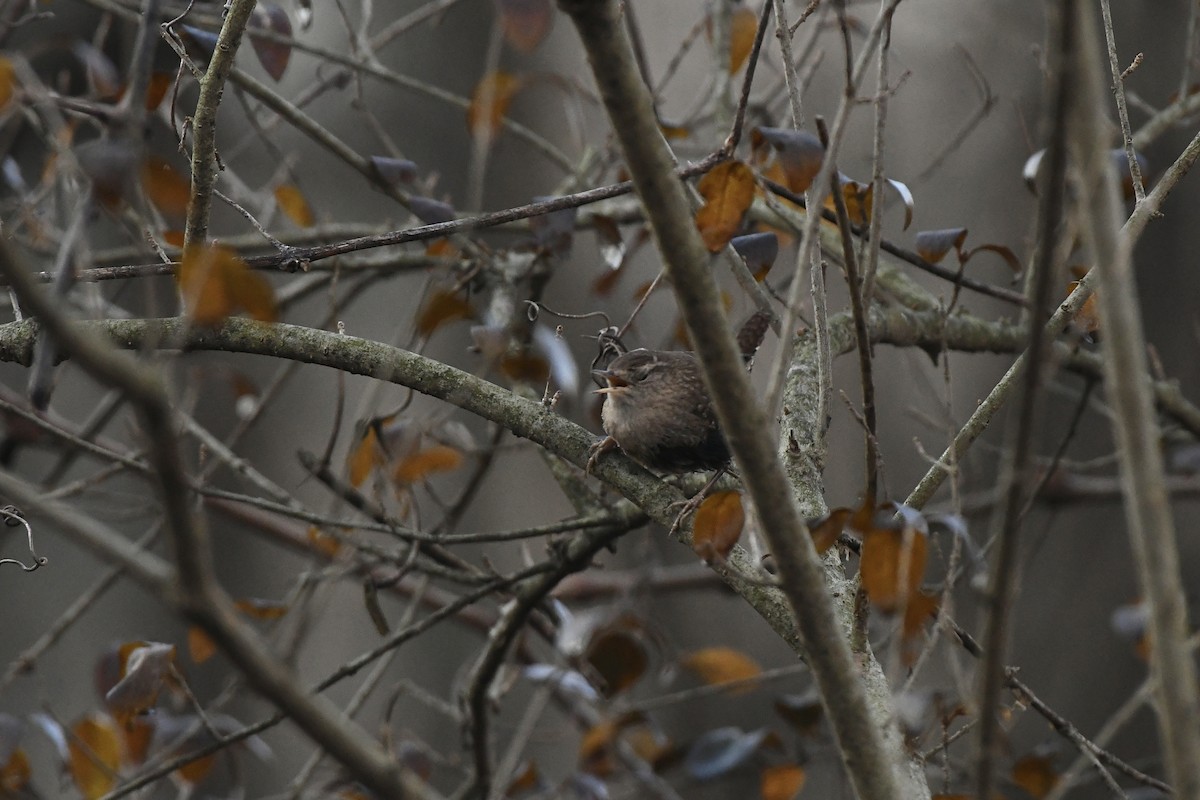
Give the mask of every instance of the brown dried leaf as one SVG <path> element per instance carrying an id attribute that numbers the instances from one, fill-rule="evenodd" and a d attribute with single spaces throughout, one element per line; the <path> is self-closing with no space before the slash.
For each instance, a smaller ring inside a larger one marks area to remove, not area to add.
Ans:
<path id="1" fill-rule="evenodd" d="M 702 177 L 697 187 L 706 202 L 696 213 L 696 224 L 709 251 L 715 253 L 724 248 L 740 227 L 744 216 L 753 201 L 756 185 L 753 171 L 741 161 L 734 160 L 720 163 Z"/>
<path id="2" fill-rule="evenodd" d="M 254 31 L 269 31 L 284 37 L 290 38 L 293 32 L 290 20 L 285 10 L 275 3 L 259 1 L 249 21 L 249 36 L 252 47 L 260 63 L 268 74 L 277 82 L 281 79 L 289 62 L 292 48 L 288 43 L 269 40 Z"/>
<path id="3" fill-rule="evenodd" d="M 121 747 L 117 732 L 108 718 L 98 715 L 92 715 L 82 719 L 74 725 L 68 741 L 69 755 L 68 771 L 85 800 L 94 800 L 108 793 L 116 785 L 121 753 Z"/>
<path id="4" fill-rule="evenodd" d="M 308 202 L 299 188 L 291 184 L 284 184 L 277 187 L 274 191 L 274 196 L 278 204 L 287 217 L 295 224 L 300 227 L 312 227 L 315 223 L 315 217 Z"/>
<path id="5" fill-rule="evenodd" d="M 697 675 L 705 684 L 714 685 L 752 679 L 761 674 L 761 668 L 753 659 L 739 651 L 728 647 L 711 647 L 692 652 L 681 659 L 680 665 Z M 753 685 L 737 687 L 736 691 L 743 692 L 752 689 Z"/>
<path id="6" fill-rule="evenodd" d="M 962 258 L 963 264 L 979 252 L 991 252 L 1001 257 L 1014 274 L 1020 274 L 1023 268 L 1021 263 L 1014 252 L 1009 248 L 1002 245 L 988 244 L 984 244 L 975 247 L 963 254 Z"/>
<path id="7" fill-rule="evenodd" d="M 437 290 L 430 295 L 418 315 L 416 323 L 417 332 L 423 337 L 427 337 L 443 325 L 458 320 L 469 319 L 474 316 L 474 312 L 470 305 L 460 294 L 441 290 Z"/>
<path id="8" fill-rule="evenodd" d="M 211 771 L 215 763 L 216 754 L 212 754 L 188 763 L 173 773 L 181 781 L 194 785 L 199 783 L 205 779 Z"/>
<path id="9" fill-rule="evenodd" d="M 154 111 L 159 106 L 174 83 L 175 78 L 174 73 L 157 71 L 151 74 L 147 89 L 145 101 L 145 107 L 147 111 Z"/>
<path id="10" fill-rule="evenodd" d="M 693 528 L 693 551 L 707 562 L 723 561 L 738 541 L 744 527 L 745 516 L 740 493 L 736 491 L 724 491 L 711 494 L 702 502 L 696 513 Z"/>
<path id="11" fill-rule="evenodd" d="M 189 655 L 193 663 L 198 665 L 207 662 L 217 651 L 216 643 L 198 626 L 190 626 L 187 634 Z"/>
<path id="12" fill-rule="evenodd" d="M 590 641 L 584 656 L 585 660 L 603 681 L 602 693 L 607 697 L 611 697 L 634 685 L 643 675 L 649 663 L 649 657 L 640 637 L 625 626 L 610 626 L 597 632 Z"/>
<path id="13" fill-rule="evenodd" d="M 378 439 L 378 433 L 375 425 L 369 425 L 348 459 L 349 480 L 352 486 L 360 487 L 374 468 L 381 466 L 386 462 L 386 458 Z"/>
<path id="14" fill-rule="evenodd" d="M 1033 797 L 1039 799 L 1044 797 L 1052 791 L 1059 781 L 1059 776 L 1054 769 L 1050 758 L 1037 755 L 1028 755 L 1017 760 L 1012 769 L 1012 778 L 1015 783 Z"/>
<path id="15" fill-rule="evenodd" d="M 341 546 L 341 542 L 335 537 L 324 533 L 316 526 L 310 526 L 307 532 L 307 537 L 310 544 L 315 550 L 331 560 L 336 557 Z"/>
<path id="16" fill-rule="evenodd" d="M 393 472 L 393 480 L 400 485 L 409 485 L 426 479 L 433 474 L 455 470 L 463 463 L 463 456 L 460 451 L 445 445 L 435 445 L 407 456 L 399 461 Z"/>
<path id="17" fill-rule="evenodd" d="M 14 68 L 11 61 L 7 57 L 0 56 L 0 112 L 5 111 L 15 94 L 17 86 Z"/>
<path id="18" fill-rule="evenodd" d="M 472 136 L 490 142 L 495 136 L 514 96 L 524 86 L 524 79 L 502 71 L 494 71 L 485 75 L 475 87 L 467 112 L 467 126 Z"/>
<path id="19" fill-rule="evenodd" d="M 761 774 L 760 789 L 762 800 L 792 800 L 800 791 L 803 787 L 806 779 L 806 774 L 804 768 L 794 765 L 777 765 L 765 768 Z"/>
<path id="20" fill-rule="evenodd" d="M 11 753 L 7 761 L 0 767 L 0 797 L 9 797 L 24 796 L 23 791 L 27 786 L 31 777 L 31 769 L 29 760 L 23 749 L 16 747 Z"/>
<path id="21" fill-rule="evenodd" d="M 262 321 L 275 321 L 277 314 L 273 291 L 270 284 L 263 277 L 252 271 L 240 257 L 230 249 L 214 245 L 193 245 L 183 255 L 177 278 L 188 316 L 199 326 L 216 326 L 237 310 L 244 310 L 253 318 Z"/>
<path id="22" fill-rule="evenodd" d="M 135 765 L 141 765 L 145 760 L 152 742 L 155 730 L 155 716 L 136 716 L 125 720 L 121 726 L 121 732 L 126 762 Z"/>
<path id="23" fill-rule="evenodd" d="M 177 223 L 185 218 L 190 197 L 190 180 L 181 174 L 167 160 L 151 154 L 143 164 L 141 170 L 142 185 L 147 197 L 162 214 Z"/>
<path id="24" fill-rule="evenodd" d="M 757 32 L 758 22 L 757 15 L 747 6 L 739 5 L 732 12 L 730 18 L 730 75 L 738 72 L 746 61 L 752 49 Z"/>
<path id="25" fill-rule="evenodd" d="M 925 534 L 909 529 L 875 528 L 864 533 L 860 564 L 860 577 L 862 585 L 873 605 L 885 613 L 892 613 L 910 601 L 919 591 L 926 564 L 928 543 Z M 902 563 L 907 565 L 907 574 L 901 575 Z"/>
<path id="26" fill-rule="evenodd" d="M 809 522 L 808 529 L 818 554 L 823 554 L 838 541 L 840 535 L 854 512 L 850 509 L 842 507 L 832 510 L 826 516 Z"/>
<path id="27" fill-rule="evenodd" d="M 554 16 L 554 6 L 551 0 L 497 0 L 501 27 L 506 41 L 515 49 L 523 53 L 529 53 L 536 49 L 548 33 L 552 25 Z"/>

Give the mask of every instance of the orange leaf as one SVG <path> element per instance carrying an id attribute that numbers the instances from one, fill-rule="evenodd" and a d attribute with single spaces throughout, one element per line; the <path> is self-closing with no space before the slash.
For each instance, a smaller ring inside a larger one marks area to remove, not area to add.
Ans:
<path id="1" fill-rule="evenodd" d="M 121 730 L 126 760 L 129 764 L 139 765 L 144 762 L 154 735 L 154 724 L 151 717 L 143 716 L 135 716 L 126 720 L 122 725 Z"/>
<path id="2" fill-rule="evenodd" d="M 0 55 L 0 111 L 5 110 L 11 101 L 16 91 L 15 72 L 11 61 Z"/>
<path id="3" fill-rule="evenodd" d="M 177 277 L 188 315 L 196 325 L 205 326 L 217 325 L 237 310 L 244 309 L 255 319 L 272 322 L 277 316 L 273 292 L 269 283 L 261 276 L 251 271 L 241 258 L 228 248 L 210 245 L 194 245 L 184 253 Z"/>
<path id="4" fill-rule="evenodd" d="M 823 554 L 836 543 L 845 526 L 853 512 L 847 508 L 836 508 L 824 517 L 811 521 L 808 525 L 809 531 L 818 554 Z"/>
<path id="5" fill-rule="evenodd" d="M 726 647 L 711 647 L 692 652 L 681 660 L 681 665 L 698 676 L 705 683 L 712 685 L 752 679 L 761 674 L 761 668 L 754 660 L 737 650 Z M 742 691 L 753 687 L 740 687 Z"/>
<path id="6" fill-rule="evenodd" d="M 416 325 L 418 333 L 423 337 L 427 337 L 444 324 L 450 322 L 463 319 L 468 319 L 474 316 L 474 312 L 469 303 L 457 293 L 453 293 L 439 290 L 434 292 L 426 301 L 418 315 Z"/>
<path id="7" fill-rule="evenodd" d="M 696 224 L 709 251 L 715 253 L 723 249 L 738 230 L 745 214 L 753 200 L 756 183 L 752 170 L 743 162 L 735 160 L 719 164 L 702 177 L 697 188 L 706 201 L 696 214 Z"/>
<path id="8" fill-rule="evenodd" d="M 190 762 L 175 771 L 174 775 L 183 781 L 194 785 L 204 780 L 212 769 L 215 762 L 216 754 L 212 754 Z"/>
<path id="9" fill-rule="evenodd" d="M 393 472 L 393 478 L 398 484 L 407 485 L 424 480 L 434 473 L 452 471 L 462 464 L 463 456 L 460 451 L 445 445 L 435 445 L 429 448 L 413 453 L 399 462 Z"/>
<path id="10" fill-rule="evenodd" d="M 148 198 L 161 213 L 167 216 L 182 219 L 186 214 L 190 196 L 190 181 L 182 175 L 168 162 L 160 157 L 151 155 L 146 160 L 141 169 L 141 177 L 143 188 Z"/>
<path id="11" fill-rule="evenodd" d="M 27 756 L 22 749 L 18 748 L 13 750 L 6 763 L 0 766 L 0 796 L 6 797 L 19 795 L 29 782 L 31 775 L 31 767 Z"/>
<path id="12" fill-rule="evenodd" d="M 193 663 L 201 665 L 217 653 L 217 647 L 210 637 L 200 628 L 196 626 L 190 626 L 187 633 L 189 654 Z"/>
<path id="13" fill-rule="evenodd" d="M 1050 759 L 1043 756 L 1029 755 L 1020 759 L 1013 765 L 1012 778 L 1015 783 L 1035 798 L 1039 799 L 1046 796 L 1058 783 L 1059 777 L 1053 768 Z"/>
<path id="14" fill-rule="evenodd" d="M 744 527 L 745 516 L 740 493 L 736 491 L 721 491 L 713 494 L 704 499 L 696 513 L 693 529 L 693 549 L 704 561 L 724 560 L 737 542 Z"/>
<path id="15" fill-rule="evenodd" d="M 468 129 L 473 137 L 489 141 L 495 136 L 514 96 L 524 85 L 524 79 L 505 72 L 495 71 L 485 75 L 475 87 L 467 112 L 467 121 Z"/>
<path id="16" fill-rule="evenodd" d="M 291 184 L 284 184 L 277 187 L 274 191 L 275 199 L 287 217 L 295 224 L 300 227 L 312 227 L 315 223 L 315 218 L 310 206 L 299 188 Z"/>
<path id="17" fill-rule="evenodd" d="M 554 4 L 549 0 L 498 0 L 501 27 L 506 41 L 517 50 L 523 53 L 530 53 L 538 46 L 548 33 L 553 22 Z"/>
<path id="18" fill-rule="evenodd" d="M 308 530 L 307 535 L 310 545 L 320 553 L 326 557 L 331 559 L 336 557 L 342 543 L 336 538 L 322 532 L 315 526 L 310 526 Z"/>
<path id="19" fill-rule="evenodd" d="M 357 446 L 348 458 L 349 480 L 352 486 L 358 487 L 362 485 L 373 469 L 385 463 L 385 455 L 379 443 L 377 430 L 375 425 L 368 425 Z"/>
<path id="20" fill-rule="evenodd" d="M 762 800 L 791 800 L 801 791 L 806 779 L 806 774 L 803 768 L 793 765 L 779 765 L 768 767 L 762 772 L 760 786 Z"/>
<path id="21" fill-rule="evenodd" d="M 924 534 L 912 530 L 904 531 L 877 527 L 864 533 L 860 564 L 860 576 L 863 587 L 872 603 L 884 613 L 894 612 L 908 602 L 919 590 L 927 558 L 927 540 Z M 902 565 L 907 565 L 907 572 L 901 576 Z"/>
<path id="22" fill-rule="evenodd" d="M 1075 327 L 1090 336 L 1098 332 L 1100 328 L 1100 321 L 1097 303 L 1097 296 L 1094 291 L 1080 308 L 1074 318 L 1073 323 Z M 1073 281 L 1068 284 L 1068 295 L 1078 287 L 1078 281 Z"/>
<path id="23" fill-rule="evenodd" d="M 743 65 L 751 52 L 757 32 L 758 22 L 757 16 L 748 6 L 740 5 L 733 10 L 730 20 L 730 74 L 736 73 Z"/>
<path id="24" fill-rule="evenodd" d="M 69 771 L 83 797 L 89 800 L 94 800 L 108 793 L 116 785 L 121 753 L 121 747 L 117 732 L 109 719 L 98 715 L 92 715 L 79 720 L 72 729 L 72 736 L 68 739 L 69 761 Z"/>
<path id="25" fill-rule="evenodd" d="M 185 235 L 183 231 L 171 229 L 163 231 L 161 237 L 164 243 L 178 248 L 182 248 L 185 240 Z"/>

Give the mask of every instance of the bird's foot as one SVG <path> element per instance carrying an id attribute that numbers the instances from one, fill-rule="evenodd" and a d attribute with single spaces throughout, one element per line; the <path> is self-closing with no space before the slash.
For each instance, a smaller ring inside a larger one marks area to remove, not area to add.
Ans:
<path id="1" fill-rule="evenodd" d="M 688 516 L 696 511 L 707 497 L 719 479 L 728 471 L 728 467 L 720 467 L 701 490 L 687 500 L 675 502 L 670 505 L 669 509 L 680 508 L 679 512 L 668 531 L 669 535 L 673 536 Z"/>
<path id="2" fill-rule="evenodd" d="M 585 474 L 590 474 L 595 465 L 601 456 L 617 447 L 617 442 L 612 436 L 607 436 L 593 444 L 589 449 L 588 458 L 585 467 Z"/>

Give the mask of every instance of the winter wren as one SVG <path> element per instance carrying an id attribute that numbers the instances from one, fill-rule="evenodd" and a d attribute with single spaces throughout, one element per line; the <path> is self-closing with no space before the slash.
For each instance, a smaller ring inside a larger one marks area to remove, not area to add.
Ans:
<path id="1" fill-rule="evenodd" d="M 605 369 L 592 373 L 608 382 L 596 392 L 605 395 L 601 419 L 607 437 L 593 446 L 588 462 L 588 471 L 601 455 L 616 446 L 637 462 L 654 471 L 672 473 L 717 469 L 727 466 L 731 455 L 720 429 L 710 397 L 702 378 L 700 364 L 692 353 L 678 351 L 655 351 L 641 349 L 622 354 Z"/>

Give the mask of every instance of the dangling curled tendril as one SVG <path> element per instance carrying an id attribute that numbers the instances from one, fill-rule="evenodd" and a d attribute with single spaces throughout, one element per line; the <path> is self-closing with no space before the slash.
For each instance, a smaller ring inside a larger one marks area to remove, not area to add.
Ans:
<path id="1" fill-rule="evenodd" d="M 558 312 L 544 305 L 531 300 L 525 300 L 527 307 L 527 317 L 530 322 L 536 321 L 540 313 L 543 311 L 561 319 L 569 319 L 576 320 L 587 319 L 593 317 L 600 317 L 604 319 L 607 325 L 611 326 L 611 320 L 605 312 L 601 311 L 596 311 L 579 314 L 570 314 L 562 312 Z"/>
<path id="2" fill-rule="evenodd" d="M 0 514 L 3 518 L 7 526 L 23 526 L 26 531 L 29 551 L 34 560 L 32 567 L 17 559 L 9 558 L 0 558 L 0 565 L 9 564 L 15 564 L 19 566 L 26 572 L 31 572 L 48 563 L 48 558 L 37 556 L 33 543 L 31 527 L 16 507 L 10 505 L 0 508 Z"/>

